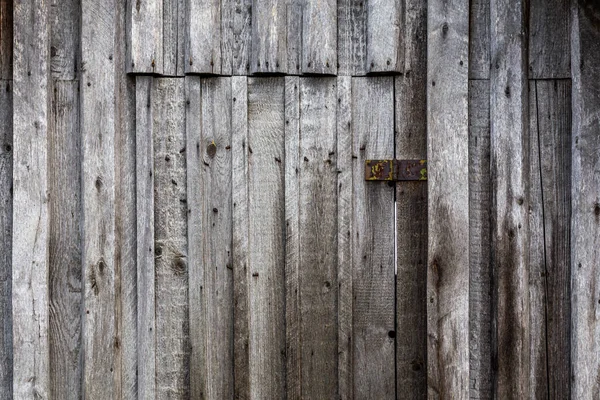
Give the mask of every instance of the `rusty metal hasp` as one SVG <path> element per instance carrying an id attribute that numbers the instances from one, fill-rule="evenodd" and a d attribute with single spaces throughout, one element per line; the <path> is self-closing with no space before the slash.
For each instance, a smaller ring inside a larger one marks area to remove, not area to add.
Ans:
<path id="1" fill-rule="evenodd" d="M 365 180 L 370 181 L 427 181 L 427 160 L 365 160 Z"/>

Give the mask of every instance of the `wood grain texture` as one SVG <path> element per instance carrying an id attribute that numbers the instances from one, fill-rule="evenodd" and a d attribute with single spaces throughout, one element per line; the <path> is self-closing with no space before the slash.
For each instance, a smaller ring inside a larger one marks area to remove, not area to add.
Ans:
<path id="1" fill-rule="evenodd" d="M 364 1 L 358 0 L 339 0 L 337 4 L 338 34 L 338 75 L 344 76 L 363 75 L 366 73 L 366 44 L 367 38 L 366 31 L 367 9 L 364 5 Z"/>
<path id="2" fill-rule="evenodd" d="M 0 79 L 5 80 L 12 80 L 13 47 L 13 0 L 0 0 Z"/>
<path id="3" fill-rule="evenodd" d="M 354 181 L 353 186 L 353 309 L 353 390 L 355 398 L 371 398 L 386 399 L 395 397 L 395 322 L 394 307 L 395 297 L 394 288 L 394 221 L 391 217 L 394 207 L 394 188 L 363 180 L 365 159 L 388 159 L 394 156 L 394 127 L 393 78 L 388 77 L 354 78 L 352 84 L 353 170 Z"/>
<path id="4" fill-rule="evenodd" d="M 0 400 L 12 400 L 13 368 L 12 309 L 12 295 L 11 291 L 12 285 L 12 247 L 13 177 L 13 105 L 12 101 L 13 87 L 11 80 L 0 80 Z"/>
<path id="5" fill-rule="evenodd" d="M 162 74 L 164 65 L 163 52 L 163 0 L 137 0 L 129 2 L 128 17 L 128 60 L 126 65 L 128 72 L 137 73 L 149 73 Z"/>
<path id="6" fill-rule="evenodd" d="M 338 101 L 337 106 L 337 165 L 338 177 L 337 196 L 338 208 L 337 213 L 338 243 L 337 247 L 338 283 L 338 389 L 340 399 L 353 399 L 353 393 L 352 313 L 353 307 L 353 283 L 352 279 L 353 267 L 353 182 L 352 115 L 352 77 L 345 76 L 337 78 Z"/>
<path id="7" fill-rule="evenodd" d="M 337 0 L 308 0 L 304 3 L 302 19 L 302 72 L 313 74 L 336 74 L 337 70 Z"/>
<path id="8" fill-rule="evenodd" d="M 280 78 L 253 78 L 248 80 L 248 211 L 249 225 L 248 248 L 249 348 L 249 381 L 251 398 L 282 398 L 285 392 L 285 329 L 281 329 L 285 323 L 285 311 L 284 270 L 285 266 L 284 209 L 284 126 L 284 80 Z"/>
<path id="9" fill-rule="evenodd" d="M 176 76 L 183 77 L 185 69 L 185 40 L 187 35 L 186 26 L 187 21 L 186 0 L 163 0 L 163 69 L 162 73 L 167 76 Z"/>
<path id="10" fill-rule="evenodd" d="M 249 310 L 247 265 L 248 261 L 248 231 L 249 227 L 248 210 L 248 132 L 247 103 L 248 99 L 247 78 L 244 76 L 231 78 L 232 90 L 232 121 L 232 148 L 232 223 L 233 291 L 233 312 L 234 324 L 233 328 L 234 364 L 234 391 L 235 399 L 248 399 L 250 395 L 249 378 L 249 335 L 248 320 Z"/>
<path id="11" fill-rule="evenodd" d="M 287 0 L 287 39 L 286 43 L 287 51 L 287 74 L 292 75 L 300 75 L 302 70 L 302 57 L 303 35 L 302 29 L 303 27 L 303 7 L 305 3 L 293 0 Z"/>
<path id="12" fill-rule="evenodd" d="M 65 399 L 79 399 L 81 395 L 81 376 L 82 371 L 81 340 L 82 311 L 81 307 L 82 283 L 81 267 L 82 255 L 82 245 L 80 228 L 81 214 L 81 141 L 79 133 L 79 81 L 55 81 L 54 86 L 54 94 L 52 98 L 51 118 L 48 145 L 48 183 L 51 195 L 49 214 L 50 221 L 49 238 L 49 281 L 50 313 L 49 322 L 50 362 L 52 366 L 50 374 L 51 397 Z"/>
<path id="13" fill-rule="evenodd" d="M 155 374 L 157 398 L 185 399 L 189 397 L 189 325 L 188 302 L 186 174 L 185 145 L 185 115 L 184 80 L 176 78 L 160 78 L 155 80 L 151 98 L 153 154 L 151 159 L 154 164 L 154 256 L 156 335 L 156 365 Z"/>
<path id="14" fill-rule="evenodd" d="M 216 74 L 221 74 L 221 41 L 222 37 L 221 22 L 221 0 L 188 0 L 187 20 L 188 32 L 186 40 L 186 73 L 193 73 Z"/>
<path id="15" fill-rule="evenodd" d="M 470 80 L 469 85 L 469 262 L 470 267 L 469 278 L 469 352 L 470 374 L 470 397 L 478 399 L 492 399 L 493 393 L 492 350 L 492 281 L 491 258 L 491 231 L 490 216 L 492 204 L 490 173 L 490 117 L 489 98 L 490 88 L 488 80 Z"/>
<path id="16" fill-rule="evenodd" d="M 469 53 L 469 79 L 489 79 L 490 73 L 490 0 L 473 0 L 470 4 Z"/>
<path id="17" fill-rule="evenodd" d="M 232 40 L 231 49 L 231 72 L 233 76 L 242 75 L 247 75 L 250 68 L 250 61 L 252 30 L 251 22 L 252 20 L 252 0 L 226 0 L 226 4 L 233 9 L 233 15 L 230 27 L 231 35 L 227 37 Z"/>
<path id="18" fill-rule="evenodd" d="M 529 269 L 528 188 L 528 105 L 526 71 L 525 38 L 521 34 L 525 28 L 525 4 L 520 1 L 493 0 L 490 5 L 492 66 L 490 80 L 491 156 L 491 178 L 493 185 L 492 233 L 496 315 L 496 339 L 498 371 L 496 388 L 498 398 L 520 398 L 529 396 L 530 347 L 530 308 L 528 292 Z"/>
<path id="19" fill-rule="evenodd" d="M 426 288 L 427 258 L 427 184 L 423 182 L 404 182 L 396 185 L 397 276 L 396 282 L 396 393 L 409 398 L 422 398 L 426 397 L 427 351 Z M 426 24 L 427 3 L 422 0 L 406 1 L 405 32 L 406 43 L 404 64 L 405 74 L 395 78 L 395 99 L 396 159 L 425 159 L 427 155 L 427 124 L 426 112 L 427 76 Z"/>
<path id="20" fill-rule="evenodd" d="M 404 71 L 404 47 L 405 43 L 404 26 L 404 9 L 402 1 L 390 0 L 372 0 L 367 3 L 367 21 L 366 32 L 367 36 L 366 49 L 367 54 L 366 61 L 367 62 L 366 69 L 368 73 L 389 73 L 391 72 L 400 73 Z"/>
<path id="21" fill-rule="evenodd" d="M 427 289 L 428 371 L 427 381 L 429 398 L 444 398 L 448 396 L 463 399 L 469 397 L 469 287 L 464 283 L 469 281 L 469 221 L 468 134 L 468 57 L 469 11 L 468 4 L 463 1 L 435 1 L 428 1 L 428 65 L 427 82 L 428 176 L 428 205 L 429 225 Z"/>
<path id="22" fill-rule="evenodd" d="M 13 135 L 13 221 L 19 221 L 18 225 L 14 225 L 12 240 L 12 302 L 13 324 L 13 397 L 18 398 L 48 398 L 50 394 L 49 345 L 48 341 L 49 315 L 48 277 L 49 273 L 49 216 L 48 155 L 47 145 L 50 111 L 50 47 L 49 2 L 41 0 L 27 0 L 15 4 L 14 11 Z"/>
<path id="23" fill-rule="evenodd" d="M 596 2 L 581 0 L 572 9 L 572 20 L 571 43 L 573 88 L 572 93 L 572 183 L 571 256 L 572 266 L 571 279 L 572 329 L 571 333 L 572 369 L 572 397 L 577 398 L 592 398 L 600 396 L 600 382 L 597 377 L 600 366 L 600 360 L 597 356 L 600 346 L 600 322 L 598 318 L 600 311 L 600 279 L 598 275 L 598 265 L 600 265 L 600 200 L 598 196 L 600 189 L 600 169 L 598 133 L 600 129 L 600 116 L 598 112 L 600 105 L 600 71 L 597 67 L 600 62 L 600 10 Z"/>
<path id="24" fill-rule="evenodd" d="M 65 1 L 51 0 L 50 12 L 51 46 L 50 50 L 52 78 L 62 80 L 74 80 L 78 75 L 78 65 L 80 54 L 79 48 L 80 28 L 80 1 L 72 0 Z"/>
<path id="25" fill-rule="evenodd" d="M 529 37 L 528 44 L 529 78 L 536 79 L 547 79 L 570 78 L 571 63 L 570 44 L 570 8 L 571 2 L 567 0 L 553 0 L 549 1 L 537 0 L 531 0 L 529 4 L 529 25 L 528 29 Z"/>
<path id="26" fill-rule="evenodd" d="M 287 42 L 287 0 L 257 0 L 252 3 L 252 43 L 250 71 L 253 73 L 285 73 L 288 67 L 286 42 Z"/>

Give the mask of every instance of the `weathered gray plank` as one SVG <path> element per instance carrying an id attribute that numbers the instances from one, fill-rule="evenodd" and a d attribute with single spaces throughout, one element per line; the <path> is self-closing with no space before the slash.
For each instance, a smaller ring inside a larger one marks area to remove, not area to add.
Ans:
<path id="1" fill-rule="evenodd" d="M 285 73 L 288 67 L 286 42 L 287 42 L 287 0 L 254 0 L 252 6 L 252 42 L 250 71 L 253 73 Z"/>
<path id="2" fill-rule="evenodd" d="M 12 81 L 8 80 L 0 80 L 0 220 L 0 400 L 12 400 L 12 368 L 12 304 L 11 297 L 12 233 L 13 182 L 12 178 L 13 162 L 13 118 L 12 95 L 13 90 Z"/>
<path id="3" fill-rule="evenodd" d="M 81 212 L 81 161 L 80 157 L 81 143 L 79 132 L 79 81 L 55 81 L 48 145 L 48 183 L 51 195 L 49 214 L 50 221 L 49 236 L 49 266 L 50 325 L 49 332 L 51 370 L 50 375 L 50 389 L 53 397 L 64 399 L 79 399 L 81 395 L 81 378 L 82 374 L 81 353 L 81 303 L 82 283 L 81 268 L 82 252 L 80 228 Z"/>
<path id="4" fill-rule="evenodd" d="M 529 38 L 528 42 L 529 50 L 528 56 L 529 66 L 529 77 L 535 79 L 571 78 L 570 36 L 570 10 L 571 0 L 532 0 L 529 4 Z"/>
<path id="5" fill-rule="evenodd" d="M 251 398 L 280 398 L 284 397 L 285 381 L 285 367 L 284 262 L 284 176 L 284 80 L 280 78 L 253 78 L 248 80 L 248 210 L 249 218 L 248 254 L 249 342 L 249 381 Z"/>
<path id="6" fill-rule="evenodd" d="M 143 398 L 154 398 L 156 394 L 156 293 L 156 280 L 154 255 L 156 250 L 154 240 L 155 215 L 154 210 L 154 145 L 153 136 L 155 119 L 153 117 L 153 91 L 154 81 L 152 77 L 144 76 L 137 76 L 136 81 L 136 198 L 137 232 L 137 322 L 138 397 Z"/>
<path id="7" fill-rule="evenodd" d="M 600 309 L 600 281 L 598 270 L 600 263 L 600 200 L 598 196 L 600 189 L 600 168 L 598 132 L 600 131 L 600 115 L 597 111 L 600 107 L 600 25 L 600 10 L 596 2 L 589 0 L 581 0 L 572 8 L 572 39 L 571 43 L 573 91 L 572 158 L 572 211 L 571 234 L 573 239 L 571 250 L 572 270 L 571 279 L 572 295 L 571 299 L 572 309 L 571 343 L 572 349 L 572 393 L 574 398 L 592 398 L 600 396 L 600 382 L 597 375 L 600 368 L 600 358 L 596 357 L 600 349 L 600 323 L 598 316 Z"/>
<path id="8" fill-rule="evenodd" d="M 156 328 L 155 332 L 156 348 L 156 398 L 184 399 L 189 397 L 189 332 L 188 301 L 186 176 L 185 143 L 185 113 L 184 80 L 176 78 L 161 78 L 155 80 L 151 99 L 153 154 L 149 161 L 154 163 L 154 248 L 155 302 Z"/>
<path id="9" fill-rule="evenodd" d="M 491 233 L 490 216 L 492 204 L 490 174 L 490 135 L 489 80 L 471 80 L 469 84 L 469 262 L 470 266 L 469 279 L 469 350 L 470 372 L 470 397 L 480 399 L 491 399 L 493 391 L 492 354 L 492 281 L 491 258 Z"/>
<path id="10" fill-rule="evenodd" d="M 427 234 L 427 182 L 404 182 L 396 185 L 396 229 L 398 233 L 397 251 L 396 304 L 396 383 L 397 393 L 410 398 L 426 398 L 427 327 L 426 310 Z M 427 92 L 426 81 L 427 77 L 426 24 L 427 4 L 422 0 L 406 1 L 405 28 L 406 46 L 404 54 L 405 73 L 395 78 L 395 93 L 396 159 L 425 159 L 427 155 L 426 96 Z"/>
<path id="11" fill-rule="evenodd" d="M 450 396 L 463 399 L 469 397 L 469 286 L 464 284 L 469 281 L 469 224 L 468 131 L 468 56 L 469 10 L 467 1 L 428 1 L 428 63 L 427 86 L 428 171 L 428 206 L 429 224 L 427 289 L 428 371 L 428 398 L 443 398 Z"/>
<path id="12" fill-rule="evenodd" d="M 235 5 L 234 4 L 235 0 L 221 0 L 221 17 L 220 21 L 221 29 L 221 38 L 220 42 L 221 52 L 221 74 L 228 76 L 232 75 L 234 42 L 234 34 L 233 30 L 234 26 Z"/>
<path id="13" fill-rule="evenodd" d="M 337 7 L 338 33 L 338 75 L 348 76 L 349 75 L 364 75 L 366 72 L 366 25 L 367 11 L 363 0 L 339 0 Z"/>
<path id="14" fill-rule="evenodd" d="M 498 370 L 497 383 L 497 398 L 523 398 L 529 395 L 530 359 L 529 355 L 530 333 L 528 283 L 529 278 L 528 247 L 528 132 L 528 110 L 525 37 L 521 34 L 525 28 L 523 1 L 492 0 L 490 5 L 492 66 L 490 79 L 491 157 L 491 174 L 493 197 L 492 223 L 493 263 L 496 303 L 496 341 Z"/>
<path id="15" fill-rule="evenodd" d="M 353 299 L 352 279 L 353 267 L 353 193 L 352 142 L 352 77 L 345 76 L 337 78 L 338 99 L 337 112 L 337 157 L 338 187 L 337 192 L 338 210 L 337 214 L 338 222 L 338 245 L 337 249 L 338 281 L 338 390 L 340 399 L 353 399 L 352 319 Z"/>
<path id="16" fill-rule="evenodd" d="M 188 0 L 187 20 L 188 32 L 186 40 L 186 73 L 221 74 L 221 40 L 222 36 L 221 27 L 221 0 Z"/>
<path id="17" fill-rule="evenodd" d="M 295 0 L 286 0 L 287 6 L 287 39 L 286 43 L 287 51 L 287 74 L 293 75 L 297 75 L 301 74 L 302 68 L 302 55 L 303 37 L 302 33 L 303 17 L 303 3 Z"/>
<path id="18" fill-rule="evenodd" d="M 114 2 L 97 2 L 89 0 L 82 0 L 81 5 L 82 12 L 81 43 L 83 70 L 81 80 L 81 102 L 80 109 L 82 144 L 82 187 L 83 217 L 82 230 L 84 246 L 83 258 L 84 300 L 84 317 L 82 333 L 83 343 L 83 394 L 85 398 L 110 399 L 115 398 L 115 359 L 119 351 L 115 346 L 115 199 L 115 84 L 115 30 L 121 8 Z"/>
<path id="19" fill-rule="evenodd" d="M 51 47 L 50 51 L 51 61 L 51 70 L 53 79 L 70 80 L 77 78 L 79 52 L 80 24 L 80 1 L 74 0 L 63 1 L 59 0 L 52 0 L 50 11 Z"/>
<path id="20" fill-rule="evenodd" d="M 489 79 L 490 73 L 490 0 L 473 0 L 470 4 L 469 61 L 469 79 Z"/>
<path id="21" fill-rule="evenodd" d="M 49 3 L 42 0 L 28 0 L 14 3 L 13 136 L 13 221 L 19 221 L 18 225 L 14 225 L 12 240 L 12 301 L 13 323 L 13 394 L 15 398 L 47 398 L 50 394 L 50 376 L 48 330 L 49 326 L 48 279 L 49 192 L 47 170 L 47 145 L 50 97 L 50 77 L 49 54 L 50 46 Z"/>
<path id="22" fill-rule="evenodd" d="M 388 77 L 354 78 L 352 82 L 353 176 L 353 226 L 354 230 L 353 263 L 353 377 L 355 398 L 368 398 L 387 399 L 395 397 L 395 349 L 394 236 L 394 221 L 392 217 L 394 208 L 394 188 L 364 180 L 364 163 L 366 159 L 388 159 L 394 156 L 394 126 L 393 77 Z"/>
<path id="23" fill-rule="evenodd" d="M 251 25 L 252 17 L 252 0 L 226 0 L 226 4 L 233 9 L 233 19 L 230 26 L 232 37 L 228 36 L 233 42 L 231 46 L 232 58 L 231 74 L 235 75 L 248 75 L 250 67 L 251 37 L 252 29 Z"/>
<path id="24" fill-rule="evenodd" d="M 302 72 L 313 74 L 336 74 L 337 70 L 337 0 L 308 0 L 304 2 L 302 21 Z"/>
<path id="25" fill-rule="evenodd" d="M 232 77 L 232 80 L 232 169 L 232 198 L 233 208 L 232 212 L 233 240 L 232 246 L 234 306 L 233 310 L 234 322 L 234 388 L 235 398 L 241 400 L 249 399 L 249 369 L 248 292 L 247 266 L 248 260 L 248 231 L 249 227 L 248 212 L 248 158 L 247 77 Z"/>
<path id="26" fill-rule="evenodd" d="M 0 79 L 5 80 L 12 80 L 13 47 L 13 0 L 0 0 Z"/>
<path id="27" fill-rule="evenodd" d="M 367 2 L 367 23 L 366 29 L 367 35 L 366 50 L 367 54 L 366 61 L 366 71 L 372 73 L 393 72 L 400 73 L 404 71 L 404 43 L 405 39 L 404 30 L 404 17 L 403 2 L 394 0 L 371 0 Z"/>
<path id="28" fill-rule="evenodd" d="M 163 74 L 169 76 L 183 76 L 185 68 L 185 40 L 187 35 L 186 26 L 186 0 L 163 0 L 163 43 L 162 47 L 163 53 Z"/>
<path id="29" fill-rule="evenodd" d="M 139 73 L 150 73 L 163 74 L 163 1 L 159 0 L 129 1 L 128 18 L 128 60 L 126 64 L 128 72 Z"/>

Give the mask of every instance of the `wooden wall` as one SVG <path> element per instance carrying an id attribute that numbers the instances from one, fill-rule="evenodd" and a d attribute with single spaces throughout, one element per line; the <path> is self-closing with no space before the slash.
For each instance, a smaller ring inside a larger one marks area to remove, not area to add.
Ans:
<path id="1" fill-rule="evenodd" d="M 0 399 L 263 399 L 526 398 L 587 399 L 600 397 L 600 8 L 594 0 L 130 0 L 0 0 Z M 365 182 L 365 159 L 428 159 L 428 182 Z"/>

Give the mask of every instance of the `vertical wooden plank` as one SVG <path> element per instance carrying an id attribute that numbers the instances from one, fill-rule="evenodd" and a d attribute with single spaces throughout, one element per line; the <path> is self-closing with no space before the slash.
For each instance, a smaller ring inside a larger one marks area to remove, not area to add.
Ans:
<path id="1" fill-rule="evenodd" d="M 367 11 L 363 0 L 339 0 L 337 4 L 338 36 L 338 49 L 337 53 L 338 61 L 338 75 L 344 76 L 361 75 L 366 74 L 366 25 Z"/>
<path id="2" fill-rule="evenodd" d="M 248 212 L 249 218 L 248 253 L 249 343 L 249 381 L 251 398 L 280 398 L 284 396 L 285 382 L 285 303 L 284 270 L 285 266 L 284 251 L 284 162 L 284 80 L 280 78 L 253 78 L 248 80 L 248 164 Z"/>
<path id="3" fill-rule="evenodd" d="M 393 78 L 389 77 L 353 78 L 352 85 L 353 169 L 353 223 L 354 227 L 353 266 L 353 347 L 354 397 L 359 398 L 373 398 L 384 399 L 395 398 L 395 347 L 394 238 L 394 188 L 364 180 L 364 163 L 366 159 L 388 159 L 394 157 L 394 125 Z"/>
<path id="4" fill-rule="evenodd" d="M 600 176 L 597 171 L 600 169 L 598 132 L 600 131 L 600 116 L 598 112 L 600 105 L 600 70 L 598 66 L 600 62 L 600 10 L 596 2 L 581 0 L 572 7 L 572 24 L 571 39 L 573 92 L 572 151 L 572 211 L 571 234 L 573 239 L 571 248 L 572 272 L 571 278 L 572 296 L 572 327 L 571 335 L 572 357 L 572 393 L 574 398 L 592 398 L 600 396 L 600 382 L 597 377 L 600 366 L 600 360 L 597 356 L 600 346 L 600 279 L 598 275 L 598 267 L 600 259 Z"/>
<path id="5" fill-rule="evenodd" d="M 56 0 L 52 0 L 50 9 L 51 39 L 51 47 L 50 51 L 52 76 L 54 79 L 67 80 L 76 79 L 78 72 L 80 25 L 80 2 L 75 0 L 62 1 Z"/>
<path id="6" fill-rule="evenodd" d="M 302 72 L 313 74 L 337 74 L 337 1 L 333 0 L 322 1 L 320 0 L 308 0 L 304 3 L 302 21 Z"/>
<path id="7" fill-rule="evenodd" d="M 114 146 L 115 130 L 115 28 L 119 9 L 115 3 L 100 3 L 89 0 L 83 0 L 81 4 L 82 14 L 81 38 L 83 71 L 81 81 L 81 102 L 80 109 L 82 144 L 82 164 L 83 242 L 84 316 L 82 333 L 83 343 L 83 396 L 87 398 L 110 399 L 115 397 L 115 357 L 119 350 L 115 348 L 115 192 L 115 150 Z"/>
<path id="8" fill-rule="evenodd" d="M 428 206 L 429 224 L 427 289 L 428 369 L 428 398 L 443 398 L 451 395 L 461 399 L 469 397 L 469 287 L 464 283 L 469 281 L 469 225 L 464 222 L 469 221 L 468 134 L 468 59 L 469 7 L 466 1 L 446 1 L 434 0 L 428 2 L 428 59 L 427 90 L 428 168 Z"/>
<path id="9" fill-rule="evenodd" d="M 252 16 L 252 0 L 227 0 L 227 4 L 234 8 L 233 13 L 233 19 L 231 23 L 232 37 L 233 42 L 232 47 L 232 75 L 248 75 L 250 67 L 251 37 L 252 29 L 251 25 Z"/>
<path id="10" fill-rule="evenodd" d="M 248 260 L 248 231 L 249 227 L 248 212 L 248 156 L 247 77 L 232 77 L 232 123 L 232 198 L 233 208 L 232 212 L 233 232 L 232 254 L 233 260 L 234 326 L 233 330 L 234 336 L 234 393 L 236 399 L 249 399 L 249 369 L 248 292 L 247 266 Z"/>
<path id="11" fill-rule="evenodd" d="M 81 357 L 81 295 L 82 291 L 81 272 L 81 260 L 82 256 L 80 227 L 81 213 L 81 162 L 80 158 L 81 144 L 79 132 L 79 81 L 55 81 L 54 86 L 54 95 L 52 99 L 52 112 L 48 145 L 49 187 L 52 194 L 49 213 L 50 220 L 49 237 L 49 266 L 50 323 L 49 332 L 51 370 L 50 375 L 50 384 L 52 397 L 64 399 L 79 399 L 81 395 L 81 374 L 82 370 Z"/>
<path id="12" fill-rule="evenodd" d="M 221 38 L 220 42 L 221 54 L 221 74 L 228 76 L 232 75 L 234 42 L 234 15 L 236 11 L 234 4 L 235 0 L 223 0 L 221 3 L 221 18 L 220 22 L 221 26 Z"/>
<path id="13" fill-rule="evenodd" d="M 528 56 L 529 64 L 529 78 L 536 79 L 547 79 L 570 78 L 571 63 L 569 34 L 570 30 L 570 0 L 531 0 L 529 4 L 529 38 L 528 42 L 529 50 Z"/>
<path id="14" fill-rule="evenodd" d="M 496 338 L 498 370 L 497 383 L 497 397 L 502 398 L 520 398 L 528 396 L 530 363 L 529 351 L 530 335 L 528 283 L 529 272 L 528 263 L 528 141 L 528 109 L 525 38 L 521 34 L 525 28 L 525 2 L 519 1 L 492 0 L 490 8 L 491 34 L 491 53 L 492 65 L 490 81 L 491 154 L 491 176 L 493 184 L 492 237 L 496 308 Z"/>
<path id="15" fill-rule="evenodd" d="M 16 3 L 14 9 L 13 138 L 13 221 L 20 221 L 14 226 L 12 240 L 12 301 L 13 323 L 13 394 L 15 398 L 47 398 L 50 394 L 50 376 L 48 332 L 48 270 L 49 200 L 47 168 L 47 148 L 49 113 L 50 46 L 49 3 L 45 1 L 28 0 Z"/>
<path id="16" fill-rule="evenodd" d="M 163 0 L 138 0 L 129 2 L 128 17 L 128 57 L 127 66 L 128 72 L 137 73 L 148 73 L 163 74 Z"/>
<path id="17" fill-rule="evenodd" d="M 470 11 L 469 60 L 469 79 L 489 79 L 490 73 L 490 0 L 473 0 L 470 4 Z"/>
<path id="18" fill-rule="evenodd" d="M 286 0 L 255 0 L 252 5 L 252 46 L 250 71 L 253 73 L 286 73 L 288 65 L 286 41 L 287 43 L 287 13 Z"/>
<path id="19" fill-rule="evenodd" d="M 492 281 L 491 258 L 491 233 L 490 216 L 492 199 L 491 194 L 490 169 L 490 135 L 489 80 L 470 80 L 469 85 L 469 262 L 470 266 L 469 279 L 469 334 L 470 398 L 491 399 L 493 392 L 492 349 Z"/>
<path id="20" fill-rule="evenodd" d="M 12 400 L 13 368 L 12 308 L 11 282 L 12 262 L 12 222 L 13 200 L 13 115 L 12 98 L 13 86 L 11 80 L 0 80 L 0 400 Z"/>
<path id="21" fill-rule="evenodd" d="M 136 79 L 136 203 L 137 225 L 137 291 L 138 371 L 138 397 L 153 399 L 156 395 L 156 322 L 155 267 L 154 256 L 155 252 L 154 235 L 155 220 L 154 211 L 154 183 L 153 134 L 154 130 L 153 105 L 153 77 L 139 76 Z"/>
<path id="22" fill-rule="evenodd" d="M 404 71 L 404 9 L 402 1 L 390 0 L 372 0 L 367 3 L 367 24 L 366 28 L 367 34 L 366 50 L 367 54 L 366 60 L 367 64 L 366 67 L 367 72 L 372 73 L 393 72 L 400 73 Z"/>
<path id="23" fill-rule="evenodd" d="M 353 269 L 353 190 L 353 172 L 352 163 L 353 157 L 352 122 L 352 77 L 337 77 L 338 100 L 337 111 L 337 161 L 338 183 L 337 191 L 338 201 L 338 234 L 337 262 L 338 268 L 338 389 L 340 399 L 353 399 L 353 362 L 352 343 L 353 287 L 352 277 Z"/>
<path id="24" fill-rule="evenodd" d="M 303 35 L 302 29 L 303 21 L 303 11 L 304 3 L 294 0 L 286 0 L 287 14 L 287 36 L 286 40 L 287 54 L 287 74 L 292 75 L 300 75 L 302 72 L 302 57 Z"/>
<path id="25" fill-rule="evenodd" d="M 13 60 L 13 0 L 0 0 L 0 79 L 5 80 L 11 80 L 13 76 L 12 64 Z"/>
<path id="26" fill-rule="evenodd" d="M 151 100 L 153 153 L 149 161 L 154 163 L 153 185 L 154 189 L 154 236 L 155 314 L 156 367 L 155 372 L 157 398 L 167 398 L 184 399 L 189 397 L 189 336 L 187 260 L 186 186 L 185 159 L 185 118 L 184 80 L 176 78 L 155 79 Z"/>
<path id="27" fill-rule="evenodd" d="M 169 76 L 184 76 L 185 48 L 185 43 L 187 34 L 186 29 L 186 0 L 163 0 L 163 43 L 162 47 L 163 51 L 163 74 Z"/>
<path id="28" fill-rule="evenodd" d="M 186 59 L 185 61 L 187 73 L 196 73 L 221 74 L 221 40 L 222 36 L 221 27 L 221 0 L 188 0 L 187 18 L 188 34 L 186 40 Z"/>
<path id="29" fill-rule="evenodd" d="M 397 393 L 410 398 L 426 398 L 427 332 L 426 305 L 427 222 L 427 182 L 405 182 L 396 185 L 396 230 L 398 234 L 397 245 L 396 310 L 396 383 Z M 405 53 L 405 74 L 395 78 L 395 95 L 396 159 L 425 159 L 427 155 L 426 96 L 427 62 L 426 39 L 427 6 L 424 0 L 412 0 L 406 2 L 405 27 L 406 46 Z"/>

